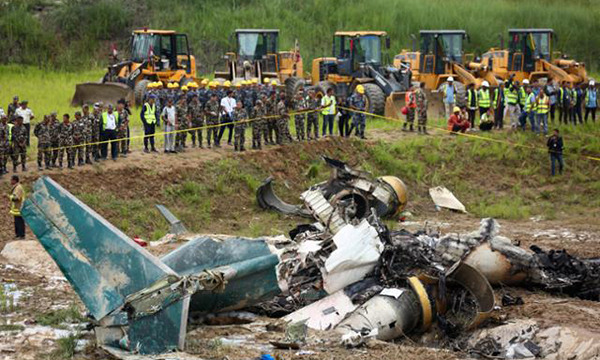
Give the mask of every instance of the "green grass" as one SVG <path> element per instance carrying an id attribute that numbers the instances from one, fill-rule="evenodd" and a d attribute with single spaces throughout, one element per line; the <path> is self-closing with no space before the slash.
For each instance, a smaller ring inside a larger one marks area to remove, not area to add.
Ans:
<path id="1" fill-rule="evenodd" d="M 69 359 L 73 358 L 77 346 L 77 342 L 80 336 L 75 334 L 69 336 L 60 338 L 56 340 L 57 348 L 50 353 L 46 358 L 50 360 Z"/>
<path id="2" fill-rule="evenodd" d="M 74 305 L 64 309 L 54 310 L 36 316 L 36 322 L 41 325 L 45 326 L 60 327 L 64 325 L 64 324 L 84 322 L 86 320 L 77 307 Z"/>
<path id="3" fill-rule="evenodd" d="M 1 325 L 0 326 L 0 332 L 8 332 L 21 331 L 25 330 L 25 327 L 23 325 L 15 324 L 3 324 Z"/>

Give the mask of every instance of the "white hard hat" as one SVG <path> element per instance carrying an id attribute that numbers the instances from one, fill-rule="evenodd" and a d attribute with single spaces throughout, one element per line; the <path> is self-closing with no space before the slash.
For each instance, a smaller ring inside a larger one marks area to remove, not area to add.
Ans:
<path id="1" fill-rule="evenodd" d="M 594 80 L 590 80 L 589 83 L 590 86 L 594 86 L 595 85 L 595 81 Z"/>
<path id="2" fill-rule="evenodd" d="M 489 87 L 489 83 L 487 81 L 483 81 L 482 84 L 483 87 Z"/>
<path id="3" fill-rule="evenodd" d="M 451 76 L 449 77 L 448 77 L 447 81 L 449 82 L 453 82 L 454 80 L 455 79 Z"/>
<path id="4" fill-rule="evenodd" d="M 524 79 L 522 83 L 524 85 L 528 85 L 529 84 L 529 80 L 528 79 Z"/>

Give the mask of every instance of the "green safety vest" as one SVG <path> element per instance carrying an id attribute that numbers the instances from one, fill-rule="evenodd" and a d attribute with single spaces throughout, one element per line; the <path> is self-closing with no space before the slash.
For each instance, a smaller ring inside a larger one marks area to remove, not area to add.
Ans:
<path id="1" fill-rule="evenodd" d="M 144 107 L 145 107 L 144 117 L 147 124 L 152 124 L 156 123 L 156 103 L 152 105 L 148 104 L 150 103 L 145 103 Z"/>
<path id="2" fill-rule="evenodd" d="M 485 108 L 489 108 L 490 106 L 490 95 L 489 90 L 480 90 L 479 92 L 478 101 L 479 107 Z"/>
<path id="3" fill-rule="evenodd" d="M 519 90 L 519 101 L 522 106 L 525 106 L 528 98 L 527 94 L 524 88 L 525 87 L 520 87 Z"/>
<path id="4" fill-rule="evenodd" d="M 526 97 L 525 108 L 525 112 L 529 112 L 537 110 L 536 109 L 535 98 L 535 94 L 532 92 Z"/>
<path id="5" fill-rule="evenodd" d="M 336 99 L 334 95 L 330 96 L 325 95 L 323 98 L 325 100 L 324 102 L 325 104 L 329 103 L 330 105 L 326 107 L 322 110 L 322 115 L 335 115 L 336 113 Z"/>
<path id="6" fill-rule="evenodd" d="M 505 89 L 505 100 L 506 104 L 511 105 L 516 105 L 518 100 L 518 98 L 517 91 L 513 88 L 515 87 L 512 87 L 508 89 Z"/>
<path id="7" fill-rule="evenodd" d="M 547 96 L 543 97 L 544 98 L 541 97 L 539 98 L 537 104 L 537 113 L 540 114 L 547 114 L 549 111 L 549 97 Z"/>
<path id="8" fill-rule="evenodd" d="M 102 117 L 103 123 L 102 121 L 103 126 L 102 129 L 105 130 L 108 119 L 108 112 L 103 112 Z M 118 112 L 114 111 L 113 112 L 112 114 L 115 116 L 115 131 L 118 126 L 119 120 L 119 116 Z"/>
<path id="9" fill-rule="evenodd" d="M 575 88 L 571 89 L 571 104 L 574 105 L 576 104 L 577 100 L 577 92 Z"/>
<path id="10" fill-rule="evenodd" d="M 15 124 L 7 123 L 8 127 L 8 136 L 9 146 L 11 145 L 12 141 L 12 129 L 14 125 Z"/>
<path id="11" fill-rule="evenodd" d="M 472 106 L 473 94 L 475 99 L 474 100 L 475 106 L 479 105 L 478 104 L 478 92 L 474 90 L 473 91 L 467 90 L 467 107 L 471 107 Z"/>
<path id="12" fill-rule="evenodd" d="M 586 89 L 585 95 L 584 106 L 587 107 L 590 100 L 589 97 L 590 91 L 594 91 L 592 92 L 596 93 L 596 103 L 598 100 L 597 95 L 597 91 L 596 89 L 590 90 L 591 89 Z M 593 107 L 596 107 L 596 104 L 593 104 Z"/>

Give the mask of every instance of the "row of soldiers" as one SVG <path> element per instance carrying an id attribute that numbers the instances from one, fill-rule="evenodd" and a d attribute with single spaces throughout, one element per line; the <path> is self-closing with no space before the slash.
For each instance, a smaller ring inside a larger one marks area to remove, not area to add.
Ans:
<path id="1" fill-rule="evenodd" d="M 175 149 L 165 152 L 182 151 L 186 148 L 187 136 L 191 135 L 192 147 L 203 147 L 203 129 L 206 128 L 206 142 L 208 146 L 220 147 L 225 131 L 229 131 L 227 143 L 231 145 L 233 132 L 235 151 L 245 151 L 245 131 L 249 124 L 252 128 L 252 149 L 261 149 L 263 145 L 281 144 L 293 141 L 289 127 L 290 108 L 293 114 L 296 131 L 296 140 L 301 141 L 319 137 L 319 112 L 324 106 L 313 88 L 306 91 L 302 88 L 291 99 L 287 99 L 284 93 L 279 91 L 276 82 L 260 84 L 256 81 L 239 83 L 232 87 L 228 81 L 221 85 L 216 82 L 201 83 L 202 87 L 192 83 L 180 88 L 176 85 L 168 84 L 166 89 L 162 87 L 162 83 L 151 83 L 147 93 L 147 101 L 141 113 L 145 115 L 148 109 L 155 109 L 154 119 L 159 119 L 165 122 L 165 131 L 172 131 L 165 110 L 174 107 L 176 115 L 176 124 Z M 348 105 L 362 111 L 366 110 L 366 100 L 363 87 L 359 86 L 356 93 L 348 101 Z M 146 132 L 144 152 L 155 151 L 153 140 L 155 123 L 149 124 L 142 118 Z M 365 114 L 356 113 L 353 124 L 357 130 L 357 135 L 364 137 Z"/>
<path id="2" fill-rule="evenodd" d="M 104 130 L 102 117 L 103 105 L 97 102 L 91 112 L 89 105 L 84 105 L 81 111 L 76 111 L 73 118 L 68 114 L 62 115 L 62 122 L 58 118 L 56 112 L 44 116 L 43 121 L 36 124 L 33 133 L 38 139 L 37 165 L 39 170 L 63 167 L 63 161 L 66 157 L 68 168 L 73 168 L 76 163 L 80 166 L 101 160 L 107 156 L 103 152 L 102 135 Z M 8 172 L 7 167 L 8 157 L 12 158 L 13 172 L 17 172 L 20 164 L 22 171 L 26 171 L 26 146 L 27 132 L 21 117 L 17 117 L 14 124 L 8 123 L 8 119 L 5 115 L 0 122 L 0 173 L 4 174 Z M 117 131 L 122 154 L 129 152 L 128 145 L 128 112 L 124 101 L 120 101 L 117 107 L 117 111 L 120 119 Z M 112 105 L 108 105 L 107 111 L 112 111 Z"/>

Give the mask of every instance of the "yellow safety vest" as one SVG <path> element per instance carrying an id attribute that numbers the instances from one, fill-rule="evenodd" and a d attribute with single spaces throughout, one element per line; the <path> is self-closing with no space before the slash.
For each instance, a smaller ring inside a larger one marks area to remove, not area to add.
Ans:
<path id="1" fill-rule="evenodd" d="M 150 105 L 149 103 L 145 103 L 144 107 L 145 107 L 144 117 L 147 124 L 152 124 L 156 123 L 156 104 Z"/>
<path id="2" fill-rule="evenodd" d="M 102 115 L 103 125 L 102 129 L 105 130 L 108 119 L 108 112 L 103 112 Z M 118 127 L 119 120 L 119 116 L 118 112 L 113 111 L 113 113 L 112 113 L 115 117 L 115 126 Z"/>
<path id="3" fill-rule="evenodd" d="M 523 106 L 525 106 L 527 102 L 527 98 L 528 98 L 527 94 L 524 88 L 525 87 L 521 87 L 520 89 L 519 87 L 519 96 L 520 104 Z"/>
<path id="4" fill-rule="evenodd" d="M 330 105 L 324 108 L 322 112 L 322 115 L 335 115 L 336 113 L 336 100 L 335 96 L 327 96 L 326 94 L 323 98 L 324 102 L 324 104 L 330 104 Z"/>
<path id="5" fill-rule="evenodd" d="M 21 184 L 16 184 L 13 188 L 10 195 L 9 194 L 9 199 L 11 203 L 10 210 L 10 214 L 14 216 L 21 216 L 21 209 L 23 201 L 25 194 Z"/>
<path id="6" fill-rule="evenodd" d="M 527 96 L 525 106 L 525 112 L 529 112 L 534 111 L 536 110 L 536 106 L 534 98 L 535 98 L 535 94 L 532 92 Z"/>
<path id="7" fill-rule="evenodd" d="M 549 111 L 549 98 L 550 97 L 546 96 L 543 98 L 540 97 L 538 102 L 537 105 L 537 113 L 540 114 L 547 114 Z"/>
<path id="8" fill-rule="evenodd" d="M 512 87 L 508 89 L 505 89 L 505 100 L 506 104 L 511 105 L 516 105 L 518 100 L 518 98 L 517 91 L 513 88 Z"/>
<path id="9" fill-rule="evenodd" d="M 489 108 L 490 106 L 490 95 L 489 90 L 483 90 L 483 89 L 479 91 L 478 101 L 479 105 L 479 107 L 485 108 Z"/>
<path id="10" fill-rule="evenodd" d="M 14 124 L 9 123 L 7 124 L 8 126 L 8 138 L 9 146 L 11 145 L 12 141 L 12 131 Z"/>

